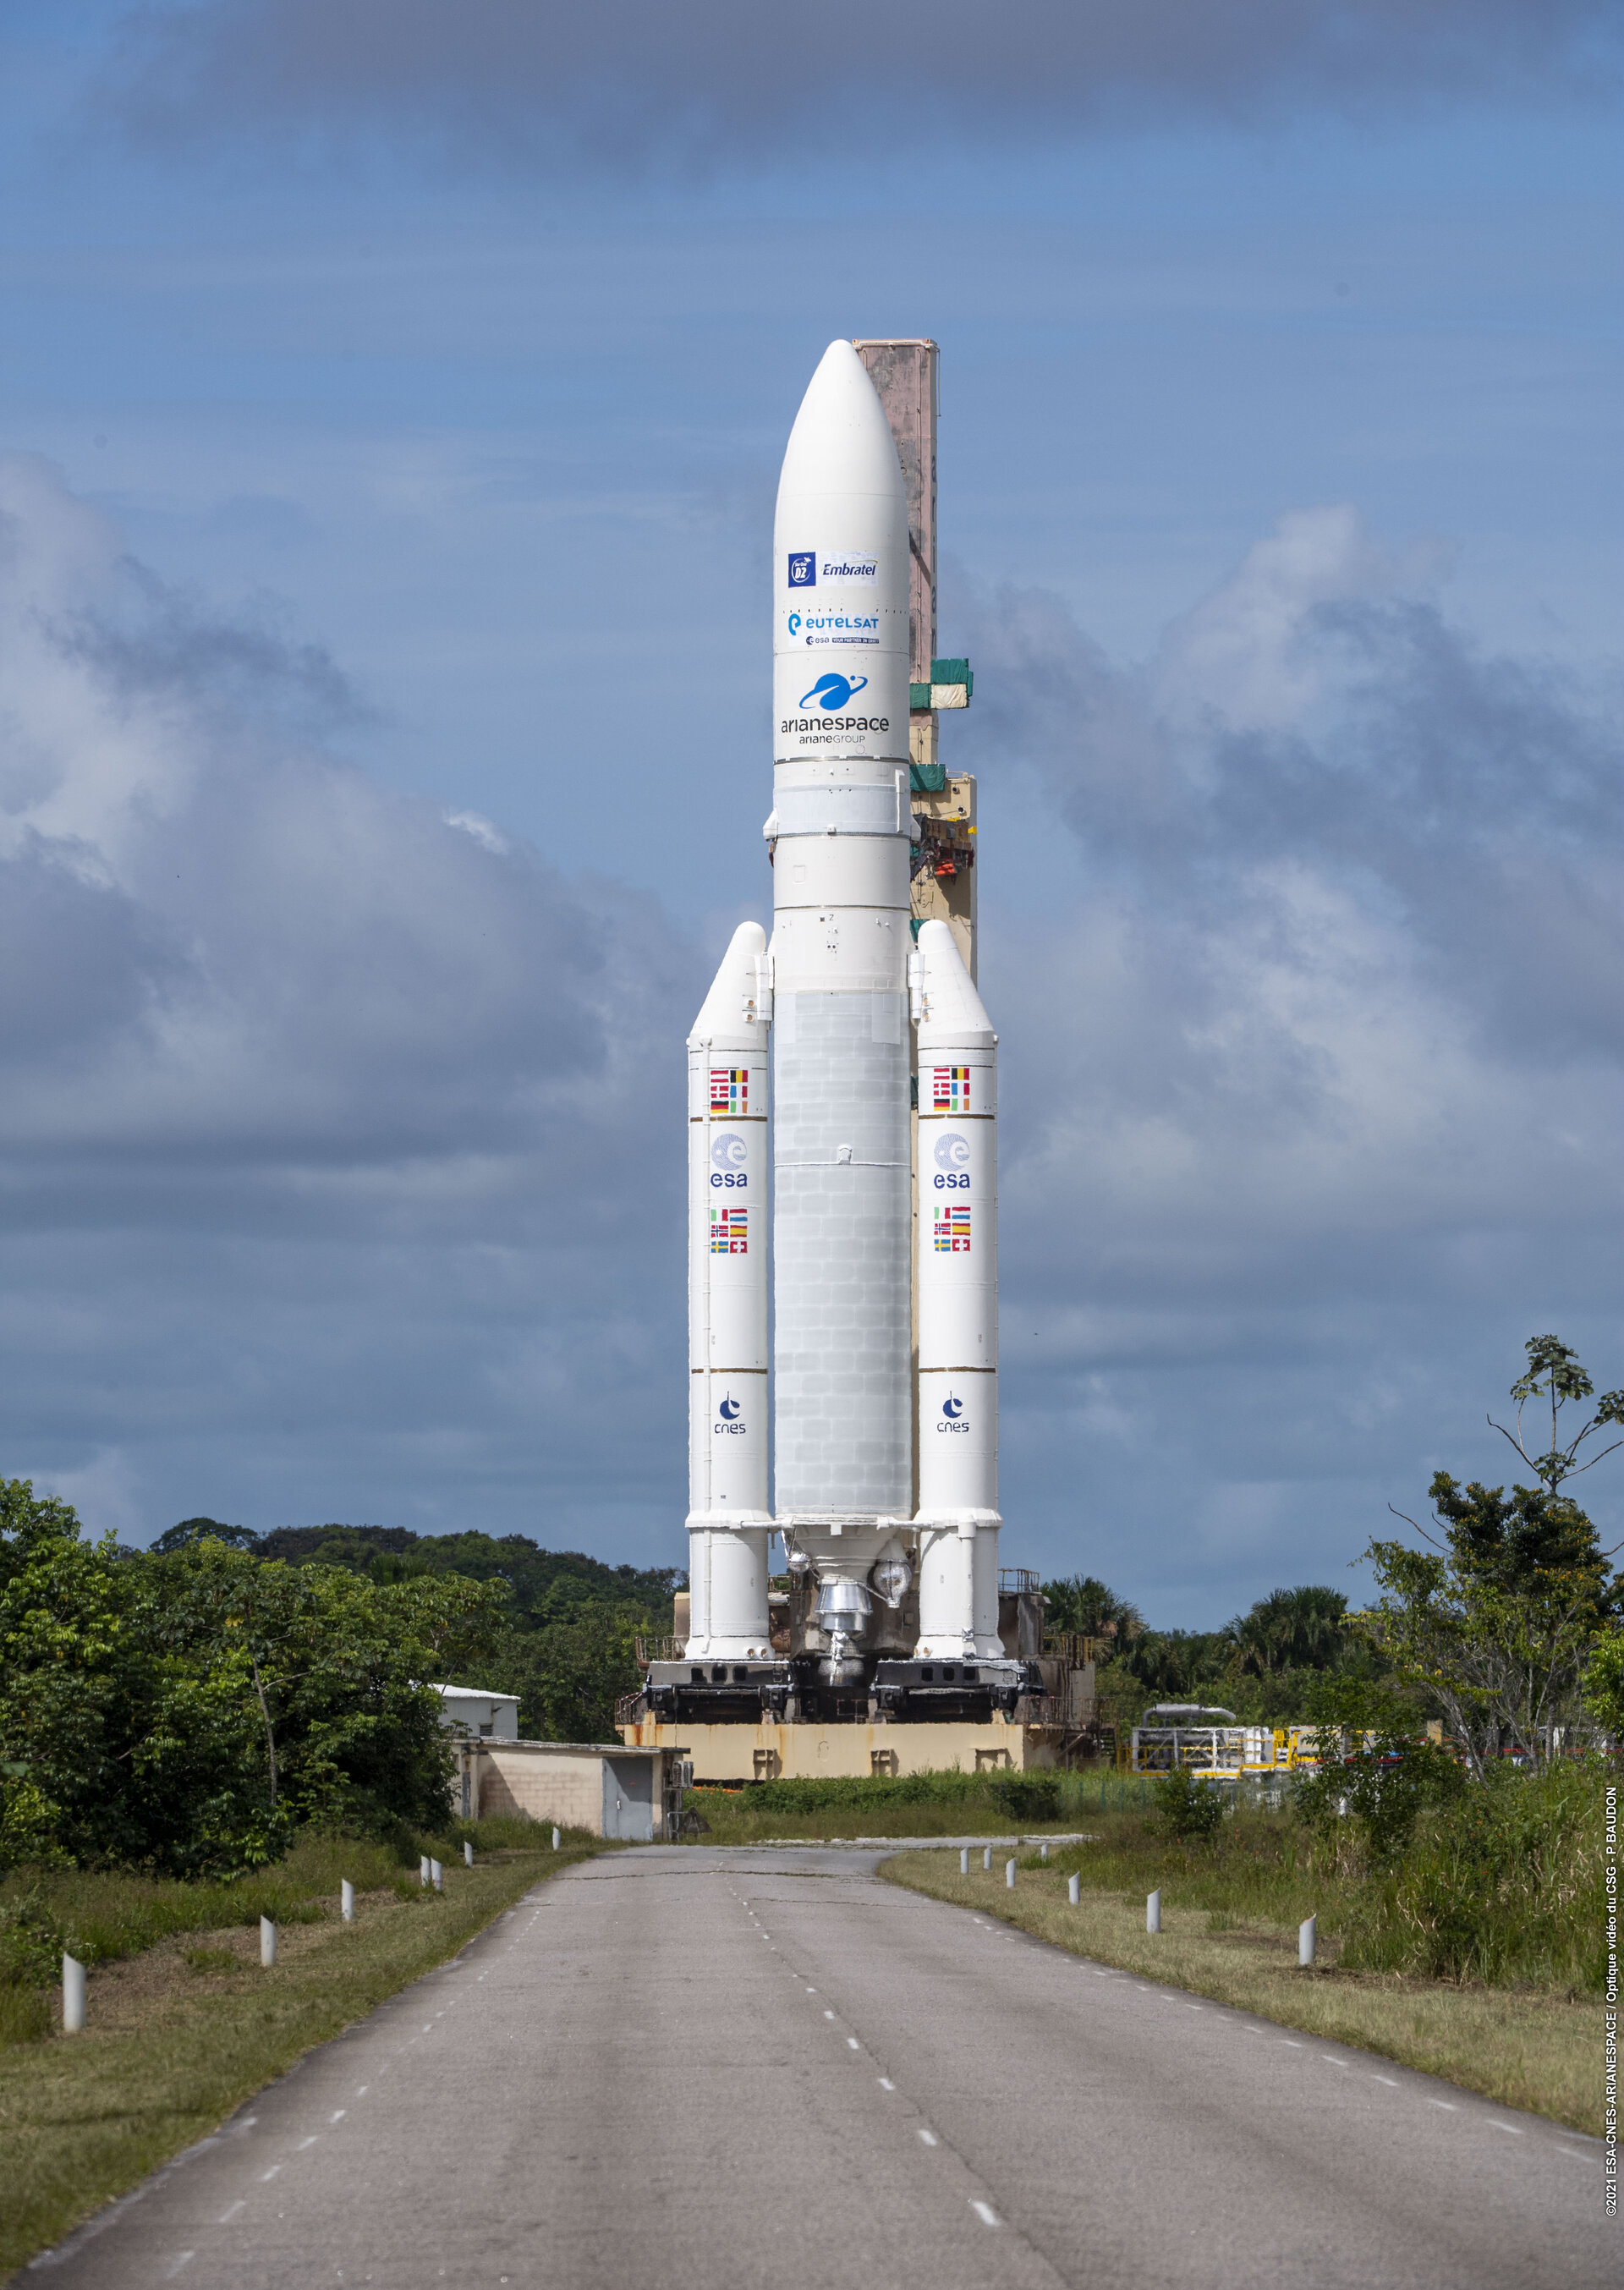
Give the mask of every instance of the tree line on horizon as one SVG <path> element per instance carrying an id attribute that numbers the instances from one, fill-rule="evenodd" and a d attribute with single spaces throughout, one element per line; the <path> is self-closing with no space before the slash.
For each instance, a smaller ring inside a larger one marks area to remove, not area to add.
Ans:
<path id="1" fill-rule="evenodd" d="M 636 1688 L 636 1637 L 668 1633 L 679 1570 L 612 1567 L 581 1552 L 549 1552 L 528 1538 L 337 1524 L 254 1532 L 204 1517 L 179 1522 L 145 1552 L 84 1537 L 74 1509 L 20 1481 L 0 1482 L 0 1867 L 58 1857 L 198 1875 L 274 1860 L 303 1824 L 381 1829 L 443 1818 L 450 1766 L 435 1682 L 475 1685 L 518 1696 L 521 1732 L 535 1739 L 612 1741 L 616 1700 Z M 1582 1452 L 1608 1426 L 1624 1427 L 1624 1392 L 1604 1393 L 1572 1437 L 1563 1411 L 1595 1396 L 1570 1349 L 1547 1336 L 1530 1341 L 1514 1429 L 1500 1425 L 1533 1482 L 1506 1489 L 1434 1475 L 1431 1525 L 1407 1519 L 1425 1547 L 1379 1538 L 1366 1550 L 1380 1595 L 1361 1613 L 1324 1585 L 1276 1590 L 1216 1631 L 1157 1630 L 1097 1577 L 1071 1575 L 1045 1585 L 1049 1627 L 1095 1638 L 1101 1714 L 1123 1728 L 1156 1700 L 1216 1701 L 1248 1722 L 1295 1721 L 1370 1729 L 1399 1742 L 1435 1717 L 1477 1776 L 1508 1754 L 1539 1766 L 1577 1736 L 1612 1742 L 1624 1731 L 1624 1581 L 1566 1484 L 1622 1443 Z M 1549 1410 L 1549 1448 L 1524 1441 L 1524 1409 Z"/>

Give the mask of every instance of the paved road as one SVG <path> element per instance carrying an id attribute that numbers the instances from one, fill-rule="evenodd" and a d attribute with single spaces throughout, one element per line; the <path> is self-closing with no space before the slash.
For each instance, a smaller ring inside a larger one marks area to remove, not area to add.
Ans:
<path id="1" fill-rule="evenodd" d="M 320 2284 L 617 2290 L 668 2283 L 685 2290 L 1588 2290 L 1624 2277 L 1624 2242 L 1603 2217 L 1600 2147 L 1377 2060 L 1097 1966 L 875 1878 L 876 1853 L 647 1848 L 581 1865 L 538 1889 L 457 1959 L 309 2058 L 201 2147 L 43 2262 L 46 2278 L 87 2290 L 140 2290 L 171 2280 L 204 2290 L 299 2290 Z"/>

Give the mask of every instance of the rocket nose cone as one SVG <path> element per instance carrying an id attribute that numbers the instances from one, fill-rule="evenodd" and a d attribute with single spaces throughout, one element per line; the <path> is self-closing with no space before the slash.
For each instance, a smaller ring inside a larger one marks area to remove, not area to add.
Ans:
<path id="1" fill-rule="evenodd" d="M 902 476 L 890 425 L 867 371 L 851 342 L 843 339 L 830 342 L 806 389 L 788 440 L 780 478 L 780 494 L 832 490 L 905 497 Z"/>

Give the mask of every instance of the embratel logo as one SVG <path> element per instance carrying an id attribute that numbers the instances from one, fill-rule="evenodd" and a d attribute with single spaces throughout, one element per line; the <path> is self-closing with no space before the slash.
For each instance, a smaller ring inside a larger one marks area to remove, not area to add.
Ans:
<path id="1" fill-rule="evenodd" d="M 933 1228 L 934 1252 L 943 1253 L 971 1253 L 971 1205 L 966 1203 L 942 1204 L 937 1210 Z"/>
<path id="2" fill-rule="evenodd" d="M 860 676 L 853 680 L 832 672 L 821 677 L 797 704 L 804 709 L 810 704 L 826 711 L 837 711 L 846 708 L 857 693 L 867 686 L 868 679 Z"/>
<path id="3" fill-rule="evenodd" d="M 744 1207 L 717 1207 L 713 1205 L 710 1215 L 710 1253 L 716 1254 L 748 1254 L 748 1209 Z"/>
<path id="4" fill-rule="evenodd" d="M 932 1085 L 932 1110 L 967 1114 L 971 1111 L 971 1070 L 968 1066 L 955 1066 L 933 1069 Z"/>
<path id="5" fill-rule="evenodd" d="M 788 581 L 790 588 L 808 588 L 816 585 L 817 571 L 816 552 L 790 552 L 788 557 Z"/>
<path id="6" fill-rule="evenodd" d="M 710 1110 L 740 1117 L 748 1113 L 748 1069 L 709 1069 Z"/>

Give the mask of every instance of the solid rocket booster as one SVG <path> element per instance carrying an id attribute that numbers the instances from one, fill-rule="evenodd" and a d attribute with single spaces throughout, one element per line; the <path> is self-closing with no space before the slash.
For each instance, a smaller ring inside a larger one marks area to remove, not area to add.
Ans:
<path id="1" fill-rule="evenodd" d="M 909 600 L 908 496 L 885 412 L 852 346 L 831 343 L 805 392 L 782 465 L 774 531 L 774 797 L 765 829 L 775 875 L 772 943 L 752 924 L 737 931 L 690 1037 L 691 1660 L 713 1659 L 707 1682 L 748 1678 L 724 1665 L 768 1657 L 767 1532 L 782 1533 L 792 1567 L 814 1574 L 821 1685 L 852 1685 L 881 1654 L 997 1662 L 996 1037 L 946 924 L 910 930 Z M 768 1031 L 772 1031 L 772 1509 L 767 1506 Z M 918 1206 L 914 1209 L 910 1018 L 918 1028 Z M 920 1632 L 896 1637 L 914 1563 L 920 1567 Z M 916 1420 L 919 1462 L 917 1516 L 913 1488 Z M 911 1359 L 916 1282 L 919 1356 Z"/>
<path id="2" fill-rule="evenodd" d="M 1003 1652 L 998 1636 L 997 1502 L 996 1037 L 948 925 L 932 919 L 922 924 L 911 978 L 918 1048 L 917 1235 L 920 1617 L 920 1656 L 996 1658 Z"/>
<path id="3" fill-rule="evenodd" d="M 766 933 L 753 921 L 737 929 L 689 1038 L 690 1579 L 692 1653 L 730 1659 L 769 1655 L 767 1585 L 769 1509 L 768 1444 L 767 1041 L 756 1005 Z"/>

